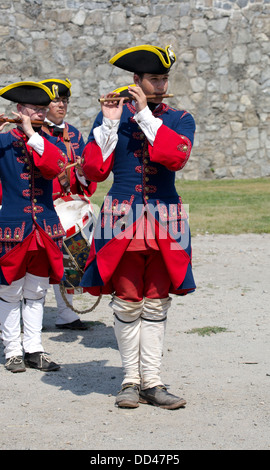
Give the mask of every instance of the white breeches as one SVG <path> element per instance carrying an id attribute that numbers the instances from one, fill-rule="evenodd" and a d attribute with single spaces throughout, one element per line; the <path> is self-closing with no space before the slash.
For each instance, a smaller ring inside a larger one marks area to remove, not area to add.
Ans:
<path id="1" fill-rule="evenodd" d="M 44 352 L 41 341 L 41 335 L 43 319 L 44 303 L 45 296 L 49 285 L 49 279 L 44 277 L 39 277 L 26 272 L 25 277 L 13 282 L 8 286 L 0 285 L 0 328 L 2 332 L 2 338 L 4 346 L 5 358 L 9 358 L 16 355 L 23 355 L 23 350 L 30 353 L 39 351 Z M 21 328 L 20 324 L 21 314 L 23 323 L 23 342 L 21 342 Z M 21 300 L 22 302 L 22 310 L 21 307 Z"/>
<path id="2" fill-rule="evenodd" d="M 145 298 L 139 302 L 130 302 L 114 297 L 110 305 L 113 309 L 115 316 L 115 332 L 125 374 L 123 384 L 129 382 L 136 383 L 140 385 L 142 389 L 153 387 L 162 384 L 160 376 L 160 372 L 163 349 L 163 345 L 166 326 L 167 313 L 171 303 L 170 297 L 163 299 L 153 299 Z"/>

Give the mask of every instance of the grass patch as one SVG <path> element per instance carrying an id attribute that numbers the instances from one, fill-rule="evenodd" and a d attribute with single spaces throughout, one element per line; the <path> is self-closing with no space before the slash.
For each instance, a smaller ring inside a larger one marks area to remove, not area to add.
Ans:
<path id="1" fill-rule="evenodd" d="M 261 178 L 259 179 L 235 180 L 187 181 L 177 181 L 176 186 L 179 193 L 182 197 L 183 203 L 189 205 L 190 226 L 192 234 L 216 233 L 221 234 L 260 233 L 270 233 L 270 178 Z"/>
<path id="2" fill-rule="evenodd" d="M 227 330 L 227 328 L 214 326 L 205 326 L 207 327 L 198 328 L 194 328 L 188 331 L 185 332 L 188 334 L 197 334 L 200 336 L 210 336 L 211 334 L 215 334 L 228 331 Z"/>
<path id="3" fill-rule="evenodd" d="M 270 178 L 255 178 L 257 179 L 235 180 L 217 180 L 189 181 L 177 180 L 176 185 L 177 191 L 181 196 L 184 204 L 189 205 L 189 218 L 192 235 L 209 233 L 214 234 L 266 233 L 270 233 Z M 107 192 L 112 184 L 111 180 L 99 183 L 95 193 L 90 200 L 100 207 Z"/>

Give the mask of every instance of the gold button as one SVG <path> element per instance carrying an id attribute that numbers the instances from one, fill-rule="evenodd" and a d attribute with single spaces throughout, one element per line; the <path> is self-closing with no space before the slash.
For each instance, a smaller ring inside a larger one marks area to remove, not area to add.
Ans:
<path id="1" fill-rule="evenodd" d="M 15 235 L 15 239 L 19 239 L 19 235 L 17 235 L 19 234 Z"/>
<path id="2" fill-rule="evenodd" d="M 145 181 L 148 182 L 149 181 L 149 177 L 145 177 Z"/>
<path id="3" fill-rule="evenodd" d="M 37 218 L 38 217 L 34 216 L 34 220 L 37 220 Z"/>
<path id="4" fill-rule="evenodd" d="M 4 237 L 7 239 L 11 238 L 10 237 L 8 234 Z"/>
<path id="5" fill-rule="evenodd" d="M 147 168 L 145 168 L 145 172 L 148 173 L 149 171 L 149 169 Z"/>
<path id="6" fill-rule="evenodd" d="M 146 194 L 145 199 L 148 200 L 149 198 L 148 194 L 147 196 Z"/>
<path id="7" fill-rule="evenodd" d="M 146 165 L 148 163 L 148 159 L 145 158 L 143 161 Z"/>
<path id="8" fill-rule="evenodd" d="M 188 147 L 189 146 L 185 145 L 183 147 L 183 151 L 187 151 Z"/>
<path id="9" fill-rule="evenodd" d="M 34 209 L 32 210 L 37 211 L 37 208 L 35 207 L 32 208 Z"/>
<path id="10" fill-rule="evenodd" d="M 149 192 L 147 191 L 149 191 L 149 187 L 147 185 L 145 188 L 145 191 Z"/>
<path id="11" fill-rule="evenodd" d="M 35 204 L 37 201 L 37 199 L 32 200 L 34 201 Z"/>

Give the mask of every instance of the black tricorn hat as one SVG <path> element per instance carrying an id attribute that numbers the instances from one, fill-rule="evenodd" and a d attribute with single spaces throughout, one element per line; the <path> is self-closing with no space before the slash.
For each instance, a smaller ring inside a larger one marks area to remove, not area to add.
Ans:
<path id="1" fill-rule="evenodd" d="M 137 86 L 134 84 L 130 84 L 132 85 L 127 86 L 123 86 L 118 88 L 114 90 L 113 89 L 113 93 L 117 93 L 119 97 L 127 97 L 133 99 L 131 95 L 129 94 L 128 87 L 131 86 L 129 87 Z"/>
<path id="2" fill-rule="evenodd" d="M 135 73 L 163 74 L 168 73 L 171 67 L 175 61 L 176 57 L 170 45 L 163 49 L 162 48 L 150 45 L 140 45 L 142 46 L 131 47 L 120 52 L 110 59 L 110 63 L 122 69 Z"/>
<path id="3" fill-rule="evenodd" d="M 66 78 L 66 80 L 56 79 L 49 79 L 43 80 L 39 83 L 46 85 L 51 91 L 55 93 L 55 97 L 64 96 L 68 97 L 72 95 L 70 90 L 71 86 L 71 82 Z"/>
<path id="4" fill-rule="evenodd" d="M 0 96 L 10 101 L 17 103 L 31 104 L 35 105 L 48 106 L 55 97 L 55 95 L 49 88 L 42 84 L 38 82 L 28 81 L 23 82 L 17 82 L 0 89 Z"/>

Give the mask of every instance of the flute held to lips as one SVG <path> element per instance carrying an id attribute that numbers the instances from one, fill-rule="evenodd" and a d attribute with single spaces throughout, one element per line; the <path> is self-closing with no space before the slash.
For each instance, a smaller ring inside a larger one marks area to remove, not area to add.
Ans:
<path id="1" fill-rule="evenodd" d="M 124 97 L 118 96 L 114 97 L 106 98 L 99 98 L 99 100 L 98 101 L 102 103 L 108 101 L 120 101 L 123 97 L 124 101 L 130 101 L 134 99 L 133 97 L 129 96 Z M 165 98 L 169 98 L 175 96 L 172 94 L 163 94 L 157 95 L 159 94 L 154 94 L 152 95 L 147 95 L 146 98 L 148 99 Z"/>

